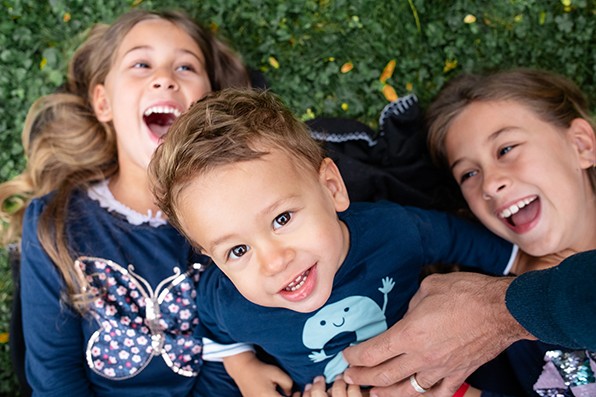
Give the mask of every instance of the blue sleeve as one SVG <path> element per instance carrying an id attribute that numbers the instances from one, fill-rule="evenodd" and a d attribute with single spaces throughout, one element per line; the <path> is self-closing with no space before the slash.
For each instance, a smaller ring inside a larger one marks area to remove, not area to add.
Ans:
<path id="1" fill-rule="evenodd" d="M 37 225 L 43 206 L 41 201 L 35 200 L 28 206 L 24 219 L 21 250 L 21 295 L 23 318 L 23 329 L 26 346 L 26 376 L 33 390 L 33 396 L 93 396 L 86 374 L 84 343 L 81 324 L 81 317 L 61 302 L 61 292 L 64 284 L 53 263 L 42 248 L 37 236 Z"/>
<path id="2" fill-rule="evenodd" d="M 241 397 L 241 394 L 236 384 L 233 380 L 227 373 L 222 362 L 204 361 L 198 376 L 197 382 L 193 391 L 192 397 L 210 397 L 214 396 L 223 397 Z"/>
<path id="3" fill-rule="evenodd" d="M 508 268 L 514 249 L 514 245 L 497 236 L 480 224 L 443 212 L 426 210 L 415 208 L 407 208 L 418 230 L 422 248 L 425 254 L 425 263 L 434 263 L 457 264 L 480 269 L 489 274 L 503 275 Z"/>
<path id="4" fill-rule="evenodd" d="M 199 325 L 194 333 L 200 337 L 206 337 L 219 344 L 225 345 L 240 342 L 233 339 L 227 331 L 224 310 L 226 310 L 226 295 L 227 291 L 226 287 L 222 285 L 225 277 L 214 263 L 201 274 L 199 282 L 197 297 L 197 302 L 199 321 Z M 230 299 L 229 301 L 230 305 L 234 299 Z"/>
<path id="5" fill-rule="evenodd" d="M 520 324 L 528 331 L 543 342 L 559 345 L 574 349 L 585 349 L 596 351 L 596 315 L 596 249 L 574 255 L 566 259 L 558 266 L 543 270 L 525 273 L 517 277 L 511 284 L 506 293 L 506 300 L 507 308 Z"/>

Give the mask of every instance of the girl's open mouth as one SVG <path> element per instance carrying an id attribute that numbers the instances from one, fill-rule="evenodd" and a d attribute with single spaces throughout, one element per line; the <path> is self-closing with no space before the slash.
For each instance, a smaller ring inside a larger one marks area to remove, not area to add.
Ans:
<path id="1" fill-rule="evenodd" d="M 168 106 L 153 106 L 146 110 L 143 115 L 143 120 L 151 132 L 156 138 L 161 139 L 166 133 L 175 120 L 181 113 L 178 109 Z"/>
<path id="2" fill-rule="evenodd" d="M 519 201 L 500 212 L 499 217 L 504 220 L 508 226 L 516 231 L 522 231 L 528 229 L 530 225 L 538 216 L 540 212 L 540 201 L 537 195 Z"/>

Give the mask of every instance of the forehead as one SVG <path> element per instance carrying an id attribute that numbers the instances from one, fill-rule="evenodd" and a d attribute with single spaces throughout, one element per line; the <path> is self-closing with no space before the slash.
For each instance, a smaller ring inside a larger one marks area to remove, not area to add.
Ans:
<path id="1" fill-rule="evenodd" d="M 260 216 L 267 216 L 276 211 L 275 203 L 284 203 L 310 194 L 317 185 L 318 181 L 317 173 L 313 170 L 309 171 L 297 165 L 295 160 L 280 151 L 274 151 L 258 159 L 223 165 L 196 176 L 181 192 L 178 199 L 178 210 L 180 221 L 187 234 L 197 243 L 202 245 L 214 236 L 232 232 L 228 229 L 241 230 L 244 220 L 248 226 Z"/>
<path id="2" fill-rule="evenodd" d="M 188 32 L 178 25 L 165 19 L 157 18 L 159 19 L 150 19 L 141 21 L 134 25 L 123 38 L 118 50 L 118 54 L 122 55 L 132 49 L 139 48 L 153 48 L 166 43 L 173 51 L 180 50 L 189 51 L 198 56 L 203 57 L 202 52 L 198 45 Z"/>

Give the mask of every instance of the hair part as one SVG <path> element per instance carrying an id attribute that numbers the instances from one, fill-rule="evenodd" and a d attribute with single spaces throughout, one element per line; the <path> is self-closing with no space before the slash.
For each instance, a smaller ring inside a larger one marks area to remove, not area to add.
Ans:
<path id="1" fill-rule="evenodd" d="M 561 128 L 569 128 L 573 120 L 577 118 L 585 119 L 596 132 L 596 123 L 590 114 L 588 100 L 576 84 L 562 75 L 542 70 L 523 68 L 517 68 L 490 74 L 462 74 L 449 81 L 429 107 L 426 116 L 428 131 L 427 142 L 432 159 L 436 164 L 448 168 L 448 161 L 445 146 L 445 139 L 453 121 L 466 107 L 475 102 L 500 101 L 514 101 L 530 109 L 543 121 Z M 593 190 L 596 192 L 596 170 L 593 166 L 588 172 Z"/>
<path id="2" fill-rule="evenodd" d="M 209 95 L 197 102 L 185 113 L 174 122 L 164 140 L 155 153 L 149 166 L 149 178 L 157 204 L 168 217 L 170 223 L 183 233 L 177 208 L 180 195 L 190 182 L 216 168 L 222 166 L 261 158 L 273 149 L 278 149 L 295 159 L 298 166 L 318 173 L 319 169 L 324 157 L 322 148 L 311 136 L 307 126 L 295 117 L 277 96 L 267 91 L 227 89 Z"/>

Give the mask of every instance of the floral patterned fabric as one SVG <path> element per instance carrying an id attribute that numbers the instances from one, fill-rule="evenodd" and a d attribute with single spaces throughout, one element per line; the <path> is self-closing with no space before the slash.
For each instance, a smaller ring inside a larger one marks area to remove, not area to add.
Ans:
<path id="1" fill-rule="evenodd" d="M 76 262 L 81 274 L 89 286 L 86 292 L 92 296 L 91 313 L 100 326 L 88 341 L 86 352 L 87 361 L 90 368 L 99 375 L 115 380 L 129 378 L 143 370 L 154 357 L 160 356 L 171 370 L 183 376 L 196 376 L 201 365 L 202 342 L 200 338 L 195 338 L 192 331 L 198 323 L 196 300 L 196 290 L 201 264 L 192 264 L 183 274 L 178 268 L 174 268 L 173 275 L 163 280 L 154 290 L 148 282 L 134 273 L 134 268 L 131 264 L 126 268 L 107 259 L 84 257 L 80 257 Z"/>

